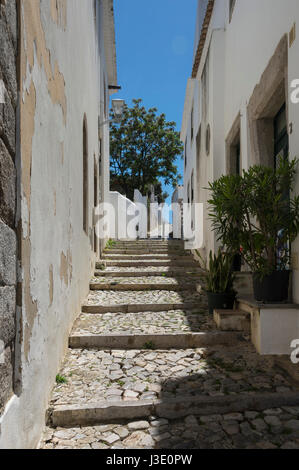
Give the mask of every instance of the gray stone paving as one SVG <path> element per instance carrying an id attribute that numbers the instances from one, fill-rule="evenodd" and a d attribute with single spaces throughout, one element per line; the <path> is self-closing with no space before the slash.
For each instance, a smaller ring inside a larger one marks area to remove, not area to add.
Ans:
<path id="1" fill-rule="evenodd" d="M 69 350 L 60 374 L 67 379 L 67 383 L 55 387 L 52 397 L 52 404 L 56 405 L 93 403 L 105 400 L 120 400 L 129 401 L 161 398 L 163 399 L 176 398 L 182 395 L 199 396 L 208 396 L 212 397 L 241 394 L 252 394 L 258 392 L 285 392 L 297 390 L 273 367 L 272 359 L 263 357 L 256 354 L 251 344 L 245 342 L 236 347 L 227 348 L 219 352 L 216 348 L 207 350 L 203 349 L 175 350 L 132 350 L 128 351 L 118 350 L 107 351 L 89 350 Z"/>
<path id="2" fill-rule="evenodd" d="M 204 310 L 199 310 L 190 311 L 174 310 L 162 312 L 129 313 L 125 314 L 121 313 L 93 314 L 82 314 L 75 323 L 73 333 L 83 335 L 88 333 L 95 334 L 124 334 L 143 333 L 148 334 L 159 333 L 191 332 L 208 331 L 215 330 L 215 325 L 212 317 Z"/>
<path id="3" fill-rule="evenodd" d="M 92 291 L 89 295 L 85 304 L 88 305 L 99 305 L 103 306 L 110 305 L 137 304 L 180 304 L 185 302 L 192 303 L 196 303 L 200 306 L 205 300 L 202 295 L 196 292 L 188 292 L 187 294 L 183 292 L 169 291 L 122 291 L 120 292 L 107 290 L 109 291 Z"/>
<path id="4" fill-rule="evenodd" d="M 169 284 L 177 286 L 181 284 L 193 283 L 195 282 L 194 277 L 186 277 L 182 280 L 174 277 L 161 276 L 131 277 L 116 277 L 111 279 L 107 279 L 104 277 L 97 276 L 92 278 L 91 284 L 107 284 L 109 283 L 113 285 L 118 284 L 128 284 L 128 286 L 136 284 Z"/>
<path id="5" fill-rule="evenodd" d="M 265 410 L 260 412 L 250 410 L 244 413 L 232 413 L 224 415 L 196 416 L 189 416 L 184 419 L 170 421 L 166 419 L 159 419 L 153 416 L 146 420 L 101 425 L 92 427 L 46 429 L 40 446 L 45 449 L 134 449 L 143 448 L 156 449 L 290 449 L 299 449 L 299 407 L 285 407 L 281 408 Z"/>
<path id="6" fill-rule="evenodd" d="M 190 349 L 157 350 L 153 341 L 137 350 L 119 350 L 69 349 L 59 374 L 65 383 L 55 384 L 50 404 L 50 409 L 58 405 L 91 406 L 95 403 L 141 403 L 146 400 L 160 400 L 166 404 L 172 399 L 205 397 L 219 400 L 223 397 L 242 397 L 273 393 L 282 395 L 299 390 L 280 370 L 274 367 L 274 358 L 257 355 L 248 337 L 240 335 L 237 345 Z M 152 416 L 143 420 L 121 421 L 109 424 L 100 423 L 96 426 L 69 428 L 46 428 L 40 447 L 46 449 L 134 449 L 138 448 L 163 449 L 299 449 L 299 407 L 284 407 L 259 411 L 251 409 L 244 412 L 202 416 L 190 416 L 176 420 L 168 420 Z M 212 317 L 207 312 L 205 295 L 195 291 L 194 278 L 198 282 L 198 272 L 192 267 L 181 268 L 160 266 L 125 267 L 109 266 L 91 280 L 91 284 L 126 284 L 129 290 L 120 291 L 104 290 L 90 292 L 86 305 L 109 306 L 127 304 L 196 304 L 197 308 L 193 310 L 168 310 L 162 312 L 81 314 L 74 325 L 73 335 L 173 334 L 178 333 L 213 332 L 215 325 Z M 164 284 L 177 286 L 183 283 L 189 283 L 190 289 L 186 291 L 162 290 L 134 291 L 129 289 L 136 284 Z M 130 273 L 133 277 L 122 277 L 122 273 Z M 156 275 L 144 276 L 137 273 L 153 273 Z M 119 275 L 109 278 L 109 273 Z M 151 254 L 148 258 L 157 258 Z"/>

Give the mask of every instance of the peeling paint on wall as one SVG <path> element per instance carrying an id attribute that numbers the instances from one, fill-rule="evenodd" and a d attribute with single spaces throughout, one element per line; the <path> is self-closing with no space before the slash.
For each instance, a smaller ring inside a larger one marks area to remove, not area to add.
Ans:
<path id="1" fill-rule="evenodd" d="M 64 29 L 66 28 L 67 22 L 67 0 L 51 0 L 51 16 L 54 22 L 59 26 Z"/>
<path id="2" fill-rule="evenodd" d="M 21 29 L 22 33 L 21 50 L 21 140 L 22 179 L 23 202 L 27 209 L 27 214 L 23 210 L 22 231 L 23 284 L 24 305 L 26 313 L 26 321 L 24 335 L 24 352 L 26 360 L 28 361 L 30 346 L 30 340 L 34 323 L 38 310 L 37 302 L 32 297 L 30 290 L 31 281 L 30 272 L 31 246 L 30 214 L 31 208 L 31 184 L 32 162 L 32 142 L 35 130 L 36 91 L 32 75 L 36 56 L 39 69 L 43 67 L 46 75 L 48 91 L 53 103 L 61 106 L 64 124 L 66 125 L 67 113 L 67 104 L 65 92 L 65 81 L 56 60 L 53 72 L 50 52 L 46 45 L 45 33 L 42 26 L 39 0 L 21 0 Z M 57 9 L 57 21 L 62 21 L 66 27 L 66 1 L 55 2 Z M 66 284 L 68 284 L 68 277 L 66 277 Z"/>
<path id="3" fill-rule="evenodd" d="M 39 0 L 29 0 L 31 1 L 22 0 L 22 5 L 23 37 L 21 55 L 21 70 L 23 83 L 27 83 L 28 71 L 31 72 L 34 66 L 34 53 L 36 52 L 39 67 L 44 67 L 48 83 L 48 89 L 51 97 L 54 104 L 59 104 L 62 108 L 64 119 L 64 123 L 66 123 L 67 106 L 65 92 L 65 83 L 64 78 L 59 69 L 57 62 L 55 62 L 54 71 L 52 70 L 51 61 L 51 55 L 49 50 L 46 45 L 45 33 L 42 26 L 40 14 L 40 4 Z M 24 94 L 22 90 L 23 102 L 24 100 Z"/>
<path id="4" fill-rule="evenodd" d="M 72 279 L 72 257 L 70 251 L 68 251 L 67 256 L 62 252 L 61 254 L 60 269 L 60 280 L 64 282 L 66 286 L 68 286 Z"/>

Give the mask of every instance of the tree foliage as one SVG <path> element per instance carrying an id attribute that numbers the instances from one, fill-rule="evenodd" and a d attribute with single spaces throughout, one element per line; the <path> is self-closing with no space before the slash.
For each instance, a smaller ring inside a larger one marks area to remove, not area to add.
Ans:
<path id="1" fill-rule="evenodd" d="M 183 147 L 179 137 L 179 132 L 175 131 L 176 122 L 167 122 L 165 114 L 157 115 L 157 108 L 146 110 L 142 103 L 142 99 L 133 100 L 133 107 L 125 106 L 124 112 L 121 122 L 112 124 L 110 134 L 111 138 L 110 145 L 110 152 L 111 190 L 116 190 L 133 200 L 134 189 L 138 189 L 143 195 L 148 194 L 151 185 L 156 186 L 160 201 L 168 196 L 162 192 L 162 181 L 167 185 L 171 184 L 175 187 L 181 177 L 177 172 L 175 161 L 177 157 L 182 155 Z"/>

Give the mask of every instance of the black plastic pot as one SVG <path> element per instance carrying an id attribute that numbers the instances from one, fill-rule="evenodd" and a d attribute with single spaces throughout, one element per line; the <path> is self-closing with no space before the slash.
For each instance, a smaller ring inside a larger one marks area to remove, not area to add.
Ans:
<path id="1" fill-rule="evenodd" d="M 265 276 L 262 281 L 257 273 L 253 273 L 253 281 L 254 297 L 256 301 L 264 302 L 268 303 L 275 302 L 284 302 L 288 300 L 289 288 L 290 271 L 285 270 L 283 271 L 275 271 L 270 275 Z"/>
<path id="2" fill-rule="evenodd" d="M 235 292 L 230 294 L 224 293 L 219 293 L 207 292 L 208 300 L 209 313 L 212 314 L 215 309 L 221 309 L 228 310 L 233 309 L 236 296 Z"/>

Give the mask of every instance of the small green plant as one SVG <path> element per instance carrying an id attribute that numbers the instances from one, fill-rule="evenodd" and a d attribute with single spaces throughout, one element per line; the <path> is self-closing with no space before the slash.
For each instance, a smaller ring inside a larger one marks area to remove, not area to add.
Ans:
<path id="1" fill-rule="evenodd" d="M 208 267 L 204 261 L 199 252 L 197 250 L 197 253 L 200 258 L 202 262 L 202 274 L 201 276 L 204 282 L 203 289 L 208 292 L 217 293 L 224 293 L 231 294 L 235 293 L 233 286 L 235 278 L 235 276 L 232 270 L 232 256 L 227 253 L 223 253 L 219 248 L 218 255 L 214 254 L 214 256 L 210 250 Z"/>
<path id="2" fill-rule="evenodd" d="M 117 384 L 121 387 L 123 387 L 125 383 L 125 382 L 121 380 L 117 380 Z"/>
<path id="3" fill-rule="evenodd" d="M 63 376 L 59 374 L 57 374 L 56 377 L 56 383 L 59 384 L 66 384 L 68 382 L 66 378 L 66 377 Z"/>
<path id="4" fill-rule="evenodd" d="M 110 249 L 114 247 L 116 244 L 116 242 L 111 239 L 109 239 L 106 244 L 106 249 Z"/>
<path id="5" fill-rule="evenodd" d="M 144 344 L 144 349 L 148 350 L 152 350 L 155 349 L 155 344 L 151 341 L 148 342 Z"/>

